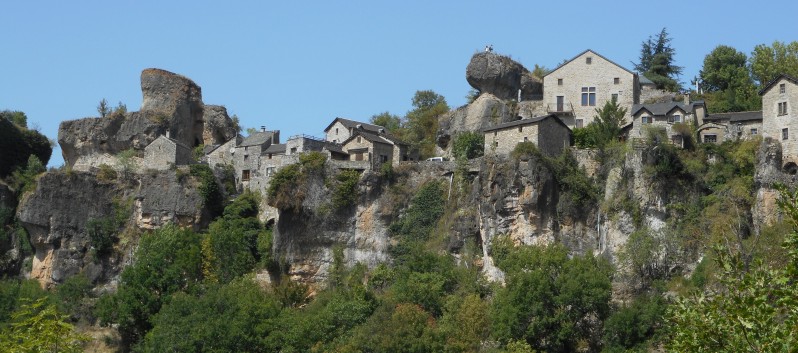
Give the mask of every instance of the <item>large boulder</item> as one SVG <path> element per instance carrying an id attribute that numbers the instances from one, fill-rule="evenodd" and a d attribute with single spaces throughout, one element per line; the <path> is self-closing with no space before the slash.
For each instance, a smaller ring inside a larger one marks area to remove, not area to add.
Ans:
<path id="1" fill-rule="evenodd" d="M 158 112 L 165 115 L 169 122 L 171 137 L 189 146 L 194 146 L 202 143 L 203 125 L 203 105 L 200 87 L 191 80 L 183 76 L 161 69 L 152 68 L 141 71 L 141 86 L 143 97 L 141 111 L 149 111 Z"/>
<path id="2" fill-rule="evenodd" d="M 141 111 L 122 114 L 114 112 L 103 118 L 86 118 L 61 122 L 59 127 L 58 138 L 66 165 L 75 169 L 84 171 L 112 160 L 112 156 L 127 149 L 141 150 L 158 137 L 169 132 L 170 137 L 188 146 L 194 146 L 203 143 L 204 121 L 200 87 L 186 77 L 158 69 L 145 69 L 141 75 L 141 82 L 143 101 Z"/>
<path id="3" fill-rule="evenodd" d="M 519 90 L 521 90 L 521 100 L 541 99 L 542 91 L 542 81 L 534 76 L 522 65 L 507 57 L 490 52 L 482 52 L 474 55 L 468 65 L 466 71 L 466 79 L 471 86 L 483 93 L 490 93 L 502 100 L 517 99 Z"/>
<path id="4" fill-rule="evenodd" d="M 205 105 L 203 118 L 204 124 L 203 141 L 206 146 L 222 144 L 235 137 L 237 133 L 237 128 L 234 122 L 229 116 L 225 107 L 217 105 Z"/>

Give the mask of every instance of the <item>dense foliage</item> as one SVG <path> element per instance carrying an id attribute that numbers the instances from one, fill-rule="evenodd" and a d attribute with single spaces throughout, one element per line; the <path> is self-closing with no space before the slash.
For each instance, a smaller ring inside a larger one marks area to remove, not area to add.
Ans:
<path id="1" fill-rule="evenodd" d="M 635 64 L 635 69 L 640 73 L 655 83 L 657 88 L 664 89 L 675 92 L 679 90 L 681 85 L 678 80 L 679 75 L 683 68 L 674 64 L 675 49 L 670 46 L 671 39 L 665 27 L 655 36 L 650 36 L 646 41 L 642 42 L 639 63 Z"/>
<path id="2" fill-rule="evenodd" d="M 410 144 L 413 151 L 418 153 L 420 158 L 424 159 L 433 156 L 435 147 L 438 129 L 438 120 L 441 115 L 449 111 L 449 107 L 444 97 L 430 90 L 416 91 L 412 99 L 413 109 L 406 114 L 403 118 L 386 112 L 374 115 L 369 119 L 372 124 L 383 126 L 392 134 Z"/>
<path id="3" fill-rule="evenodd" d="M 454 138 L 452 146 L 452 153 L 457 158 L 473 159 L 474 158 L 481 157 L 484 153 L 484 134 L 478 131 L 473 132 L 462 132 L 457 134 Z"/>
<path id="4" fill-rule="evenodd" d="M 0 178 L 3 178 L 11 174 L 14 170 L 25 168 L 31 156 L 35 156 L 40 161 L 42 165 L 46 165 L 51 156 L 52 150 L 51 144 L 47 137 L 35 130 L 27 129 L 27 118 L 23 115 L 25 113 L 4 111 L 0 113 L 0 151 L 4 151 L 0 155 Z"/>

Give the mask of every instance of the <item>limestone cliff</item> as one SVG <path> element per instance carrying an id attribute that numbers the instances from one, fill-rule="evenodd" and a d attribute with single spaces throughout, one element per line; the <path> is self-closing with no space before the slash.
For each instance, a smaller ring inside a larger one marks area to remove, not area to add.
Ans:
<path id="1" fill-rule="evenodd" d="M 114 280 L 130 257 L 135 248 L 139 230 L 152 228 L 168 221 L 198 228 L 208 222 L 202 198 L 198 193 L 196 186 L 197 181 L 190 177 L 177 178 L 175 171 L 167 171 L 159 174 L 141 175 L 129 180 L 100 181 L 95 174 L 75 172 L 49 172 L 40 177 L 35 191 L 25 196 L 17 209 L 17 217 L 29 234 L 34 253 L 30 277 L 38 280 L 44 287 L 61 282 L 69 277 L 82 272 L 95 284 L 107 283 Z M 103 236 L 110 237 L 112 248 L 105 252 L 97 248 L 99 239 L 92 237 Z M 106 225 L 110 223 L 109 229 L 88 227 L 90 223 Z M 89 234 L 92 230 L 106 234 Z"/>

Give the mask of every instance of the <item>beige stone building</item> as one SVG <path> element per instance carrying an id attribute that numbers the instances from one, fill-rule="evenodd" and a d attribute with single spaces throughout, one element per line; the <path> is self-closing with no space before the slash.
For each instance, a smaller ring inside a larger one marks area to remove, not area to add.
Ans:
<path id="1" fill-rule="evenodd" d="M 165 135 L 162 135 L 145 147 L 144 154 L 143 167 L 147 169 L 166 170 L 179 165 L 187 165 L 193 162 L 192 149 L 180 142 Z"/>
<path id="2" fill-rule="evenodd" d="M 762 132 L 764 137 L 770 137 L 781 142 L 785 169 L 796 170 L 798 161 L 798 107 L 798 79 L 788 75 L 782 74 L 764 86 L 759 93 L 762 97 Z"/>
<path id="3" fill-rule="evenodd" d="M 351 133 L 352 135 L 342 143 L 342 151 L 349 155 L 349 161 L 369 161 L 371 168 L 376 168 L 385 163 L 389 163 L 396 164 L 402 161 L 407 161 L 411 160 L 408 144 L 388 134 L 376 134 L 364 129 L 354 129 Z"/>
<path id="4" fill-rule="evenodd" d="M 639 103 L 640 87 L 638 75 L 595 52 L 588 49 L 550 72 L 543 79 L 543 95 L 547 113 L 557 115 L 569 128 L 583 127 L 593 121 L 597 108 L 601 108 L 607 101 L 616 98 L 621 107 L 630 107 L 634 104 Z M 626 120 L 631 121 L 631 114 L 627 112 Z"/>
<path id="5" fill-rule="evenodd" d="M 325 133 L 325 139 L 330 142 L 341 144 L 350 138 L 355 130 L 363 130 L 375 134 L 385 134 L 386 132 L 384 127 L 366 123 L 351 120 L 337 117 L 332 121 L 324 131 Z"/>
<path id="6" fill-rule="evenodd" d="M 518 120 L 500 124 L 484 130 L 484 150 L 486 155 L 490 154 L 504 156 L 509 155 L 520 142 L 533 142 L 543 154 L 550 156 L 557 156 L 566 148 L 570 146 L 572 138 L 571 129 L 556 115 L 550 114 L 544 116 Z"/>
<path id="7" fill-rule="evenodd" d="M 763 121 L 763 116 L 762 111 L 748 111 L 746 112 L 716 113 L 708 115 L 704 119 L 704 123 L 699 126 L 698 133 L 700 141 L 706 143 L 721 143 L 725 141 L 739 139 L 746 139 L 762 135 Z"/>
<path id="8" fill-rule="evenodd" d="M 634 139 L 646 137 L 647 129 L 654 127 L 660 127 L 664 129 L 667 137 L 672 143 L 681 146 L 683 145 L 683 135 L 673 127 L 684 123 L 696 124 L 703 119 L 706 113 L 706 109 L 703 101 L 698 101 L 686 104 L 678 102 L 657 103 L 649 104 L 636 104 L 632 106 L 630 113 L 632 117 L 632 126 L 630 131 L 628 137 Z"/>

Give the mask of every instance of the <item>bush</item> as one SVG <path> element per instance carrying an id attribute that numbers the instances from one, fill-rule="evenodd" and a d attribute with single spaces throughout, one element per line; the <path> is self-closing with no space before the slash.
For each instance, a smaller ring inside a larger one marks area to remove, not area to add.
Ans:
<path id="1" fill-rule="evenodd" d="M 405 237 L 411 240 L 426 240 L 440 217 L 443 215 L 445 203 L 444 192 L 443 186 L 441 182 L 434 181 L 426 183 L 420 188 L 412 200 L 407 210 L 401 219 L 393 223 L 389 226 L 392 235 L 400 237 Z"/>
<path id="2" fill-rule="evenodd" d="M 111 182 L 117 178 L 117 173 L 112 167 L 104 163 L 99 166 L 99 169 L 97 175 L 97 179 L 102 182 Z"/>
<path id="3" fill-rule="evenodd" d="M 336 183 L 332 197 L 332 204 L 335 209 L 343 209 L 355 205 L 358 197 L 357 189 L 357 185 L 360 179 L 360 172 L 353 170 L 343 170 L 335 177 Z"/>
<path id="4" fill-rule="evenodd" d="M 471 159 L 481 157 L 484 153 L 484 135 L 480 132 L 461 132 L 455 136 L 453 144 L 453 153 L 456 158 L 460 158 Z"/>
<path id="5" fill-rule="evenodd" d="M 224 198 L 220 190 L 213 172 L 208 165 L 201 164 L 192 164 L 190 167 L 190 174 L 199 179 L 200 184 L 198 189 L 206 207 L 214 216 L 220 214 L 224 207 Z"/>
<path id="6" fill-rule="evenodd" d="M 511 153 L 511 157 L 517 160 L 524 158 L 527 158 L 532 156 L 541 157 L 542 155 L 535 144 L 527 141 L 528 142 L 520 142 L 516 145 Z"/>

